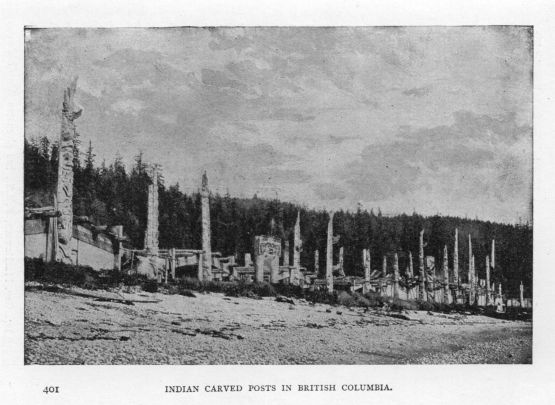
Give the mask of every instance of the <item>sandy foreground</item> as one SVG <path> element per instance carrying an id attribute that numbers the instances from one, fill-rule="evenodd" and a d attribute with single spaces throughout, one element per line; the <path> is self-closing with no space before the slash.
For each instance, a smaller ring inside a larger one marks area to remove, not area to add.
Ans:
<path id="1" fill-rule="evenodd" d="M 312 305 L 305 301 L 294 299 L 295 304 L 276 302 L 275 298 L 256 299 L 227 297 L 214 293 L 204 294 L 196 293 L 196 297 L 150 293 L 122 294 L 129 299 L 161 299 L 159 303 L 137 303 L 130 305 L 61 293 L 35 290 L 25 292 L 25 364 L 361 364 L 532 363 L 532 322 L 506 321 L 478 315 L 444 314 L 421 311 L 405 311 L 402 316 L 409 319 L 396 318 L 397 313 L 374 309 L 335 307 L 323 304 Z"/>

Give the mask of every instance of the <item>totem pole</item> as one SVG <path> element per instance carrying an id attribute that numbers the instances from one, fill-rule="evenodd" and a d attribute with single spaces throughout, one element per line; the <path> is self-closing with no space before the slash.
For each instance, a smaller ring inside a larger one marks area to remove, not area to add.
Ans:
<path id="1" fill-rule="evenodd" d="M 56 200 L 56 208 L 61 214 L 57 220 L 57 224 L 56 228 L 57 236 L 54 241 L 56 245 L 54 252 L 54 259 L 65 263 L 72 264 L 71 251 L 71 243 L 73 231 L 73 207 L 72 203 L 73 193 L 73 173 L 74 143 L 76 134 L 76 130 L 74 122 L 82 113 L 82 109 L 75 104 L 74 97 L 76 90 L 77 78 L 75 78 L 65 90 L 62 108 L 62 117 L 60 143 L 59 147 L 58 170 Z"/>

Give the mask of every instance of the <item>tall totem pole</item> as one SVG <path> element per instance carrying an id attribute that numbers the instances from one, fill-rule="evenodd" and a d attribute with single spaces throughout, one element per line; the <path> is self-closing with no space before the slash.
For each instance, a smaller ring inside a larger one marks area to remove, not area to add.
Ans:
<path id="1" fill-rule="evenodd" d="M 158 188 L 158 169 L 156 165 L 152 165 L 146 169 L 151 182 L 148 186 L 147 215 L 147 225 L 144 242 L 144 248 L 147 254 L 152 255 L 158 255 L 158 251 L 159 247 L 158 243 L 159 235 L 159 211 Z"/>
<path id="2" fill-rule="evenodd" d="M 209 204 L 209 196 L 208 181 L 206 171 L 202 175 L 201 201 L 202 233 L 203 267 L 203 272 L 202 279 L 207 280 L 212 280 L 212 264 L 211 241 L 210 209 Z"/>
<path id="3" fill-rule="evenodd" d="M 421 230 L 419 236 L 419 267 L 420 289 L 419 293 L 421 301 L 427 300 L 426 285 L 426 280 L 424 262 L 424 243 L 423 238 L 424 234 L 424 230 Z"/>
<path id="4" fill-rule="evenodd" d="M 468 300 L 469 304 L 473 304 L 473 277 L 472 262 L 473 258 L 472 247 L 472 241 L 470 233 L 468 236 L 468 292 Z"/>
<path id="5" fill-rule="evenodd" d="M 442 264 L 443 274 L 443 285 L 444 289 L 443 293 L 443 302 L 446 304 L 450 303 L 449 302 L 449 281 L 448 260 L 448 252 L 447 245 L 444 246 L 443 266 Z"/>
<path id="6" fill-rule="evenodd" d="M 334 288 L 333 271 L 333 219 L 334 215 L 333 210 L 330 214 L 327 231 L 327 237 L 326 260 L 326 277 L 327 291 L 332 292 Z"/>
<path id="7" fill-rule="evenodd" d="M 453 263 L 453 269 L 455 289 L 458 290 L 459 280 L 459 265 L 458 244 L 458 230 L 456 227 L 455 232 L 454 250 Z"/>
<path id="8" fill-rule="evenodd" d="M 399 272 L 398 255 L 396 252 L 394 255 L 394 262 L 393 266 L 394 272 L 394 283 L 393 287 L 394 295 L 395 298 L 399 298 Z"/>
<path id="9" fill-rule="evenodd" d="M 75 104 L 74 97 L 76 90 L 77 78 L 74 78 L 70 85 L 64 92 L 64 98 L 62 108 L 62 117 L 60 143 L 59 147 L 58 168 L 56 200 L 56 209 L 62 214 L 57 220 L 57 236 L 54 260 L 65 262 L 72 265 L 71 250 L 71 242 L 73 230 L 73 207 L 72 203 L 73 193 L 73 172 L 74 144 L 76 133 L 74 121 L 81 116 L 82 109 Z"/>
<path id="10" fill-rule="evenodd" d="M 294 244 L 293 261 L 293 265 L 298 271 L 300 268 L 300 255 L 302 247 L 301 235 L 300 224 L 300 211 L 298 211 L 297 216 L 296 222 L 294 228 Z"/>

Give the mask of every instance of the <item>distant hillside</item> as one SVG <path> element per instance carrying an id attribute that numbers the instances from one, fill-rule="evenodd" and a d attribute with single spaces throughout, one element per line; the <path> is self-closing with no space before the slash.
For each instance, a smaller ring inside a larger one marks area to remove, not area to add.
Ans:
<path id="1" fill-rule="evenodd" d="M 408 251 L 412 251 L 416 270 L 418 265 L 418 232 L 425 229 L 425 254 L 435 256 L 437 264 L 441 264 L 444 244 L 448 246 L 450 268 L 452 264 L 455 227 L 459 229 L 459 263 L 465 281 L 468 258 L 468 234 L 472 235 L 473 247 L 479 278 L 485 278 L 485 256 L 490 254 L 491 240 L 496 239 L 496 268 L 491 278 L 495 282 L 503 281 L 504 289 L 517 296 L 520 280 L 526 284 L 526 294 L 532 294 L 532 227 L 528 225 L 510 225 L 446 216 L 425 217 L 417 214 L 388 216 L 360 209 L 355 212 L 337 211 L 334 220 L 334 233 L 340 236 L 339 246 L 344 246 L 345 253 L 344 261 L 347 275 L 362 275 L 362 249 L 370 247 L 373 269 L 381 269 L 383 255 L 387 255 L 390 267 L 392 254 L 398 251 L 401 274 L 408 265 Z M 242 262 L 244 253 L 253 253 L 253 239 L 255 235 L 272 233 L 282 238 L 291 237 L 297 211 L 301 211 L 301 231 L 303 242 L 300 263 L 310 269 L 314 267 L 314 249 L 320 249 L 320 270 L 325 269 L 325 251 L 328 216 L 325 212 L 286 202 L 256 198 L 246 199 L 216 194 L 211 199 L 212 249 L 226 255 L 237 254 Z M 126 170 L 119 158 L 110 164 L 95 165 L 91 144 L 81 158 L 77 147 L 74 162 L 74 214 L 89 216 L 96 224 L 123 225 L 133 247 L 143 247 L 144 230 L 146 226 L 146 207 L 148 179 L 141 153 L 137 156 L 132 170 Z M 201 247 L 200 198 L 199 193 L 183 194 L 178 185 L 166 186 L 162 178 L 159 183 L 159 247 L 197 248 Z M 25 141 L 25 196 L 29 203 L 42 204 L 50 200 L 55 189 L 57 168 L 57 144 L 51 145 L 46 137 L 39 140 Z M 269 229 L 273 218 L 275 222 L 275 229 Z"/>

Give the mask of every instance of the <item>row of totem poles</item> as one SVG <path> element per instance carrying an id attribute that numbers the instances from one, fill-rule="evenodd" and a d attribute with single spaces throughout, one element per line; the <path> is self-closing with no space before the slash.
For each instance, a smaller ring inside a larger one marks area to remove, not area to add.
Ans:
<path id="1" fill-rule="evenodd" d="M 479 298 L 485 292 L 485 305 L 489 306 L 502 299 L 502 286 L 499 282 L 496 290 L 490 279 L 491 270 L 495 268 L 495 239 L 491 244 L 491 251 L 485 261 L 485 280 L 480 280 L 477 276 L 471 236 L 468 234 L 468 250 L 467 283 L 461 283 L 458 249 L 458 230 L 455 230 L 453 268 L 451 278 L 448 263 L 448 248 L 444 247 L 442 277 L 436 277 L 434 265 L 432 270 L 425 264 L 424 247 L 424 231 L 420 231 L 419 246 L 419 275 L 414 275 L 412 253 L 409 251 L 409 264 L 404 278 L 400 276 L 397 252 L 393 258 L 393 274 L 388 274 L 386 257 L 384 255 L 382 271 L 372 271 L 370 249 L 364 249 L 362 253 L 364 276 L 361 280 L 346 276 L 343 266 L 343 247 L 340 248 L 338 265 L 333 264 L 333 246 L 337 239 L 333 232 L 333 212 L 330 212 L 327 234 L 325 278 L 319 279 L 319 251 L 314 251 L 315 267 L 311 273 L 300 265 L 301 238 L 299 213 L 294 230 L 293 266 L 289 262 L 289 242 L 285 240 L 285 247 L 281 250 L 281 241 L 262 236 L 258 241 L 259 249 L 255 249 L 256 261 L 253 271 L 254 281 L 264 280 L 264 265 L 270 263 L 269 282 L 279 282 L 287 278 L 306 281 L 310 284 L 322 284 L 329 291 L 333 291 L 336 284 L 345 284 L 347 279 L 349 283 L 362 285 L 364 291 L 377 291 L 387 294 L 388 286 L 392 286 L 392 295 L 399 298 L 402 288 L 408 298 L 411 290 L 418 289 L 418 299 L 436 301 L 436 291 L 442 291 L 442 301 L 446 303 L 453 302 L 479 303 Z M 150 166 L 148 172 L 151 182 L 148 189 L 147 224 L 143 249 L 133 251 L 147 269 L 151 269 L 153 275 L 159 278 L 160 268 L 169 267 L 174 278 L 177 257 L 195 257 L 198 265 L 198 279 L 203 280 L 212 280 L 216 269 L 213 265 L 213 255 L 211 247 L 211 233 L 208 180 L 205 172 L 202 177 L 201 195 L 202 249 L 158 249 L 158 166 Z M 73 154 L 75 135 L 75 120 L 81 115 L 82 109 L 77 106 L 74 100 L 77 79 L 74 79 L 64 93 L 60 142 L 58 176 L 55 207 L 59 212 L 54 260 L 71 263 L 71 243 L 73 222 Z M 524 304 L 522 281 L 520 287 L 520 304 Z M 283 252 L 283 266 L 279 267 L 279 255 Z M 271 267 L 275 262 L 277 254 L 277 266 Z"/>
<path id="2" fill-rule="evenodd" d="M 453 266 L 451 271 L 449 267 L 448 246 L 444 245 L 442 265 L 438 275 L 434 256 L 425 256 L 424 249 L 424 229 L 419 234 L 418 274 L 414 273 L 412 252 L 408 252 L 408 264 L 403 278 L 400 273 L 398 252 L 393 254 L 393 274 L 388 274 L 387 257 L 383 256 L 381 272 L 372 269 L 370 249 L 362 249 L 362 259 L 364 271 L 364 279 L 358 282 L 362 287 L 362 292 L 373 291 L 396 298 L 417 299 L 448 304 L 464 304 L 486 306 L 496 306 L 499 310 L 503 310 L 504 305 L 502 282 L 492 283 L 491 276 L 496 266 L 496 247 L 495 238 L 491 242 L 491 250 L 485 259 L 485 279 L 479 279 L 476 267 L 476 262 L 472 247 L 472 236 L 468 234 L 468 260 L 465 283 L 462 282 L 463 274 L 459 260 L 459 231 L 455 228 L 453 252 Z M 356 277 L 346 277 L 344 271 L 337 278 L 334 272 L 333 257 L 333 243 L 338 238 L 333 236 L 333 213 L 331 213 L 328 224 L 326 266 L 325 280 L 328 291 L 334 291 L 334 284 L 338 282 L 343 285 L 347 278 L 354 287 L 357 283 Z M 524 297 L 524 284 L 520 282 L 518 305 L 522 307 L 527 306 Z M 317 269 L 318 257 L 318 251 L 315 251 L 315 266 Z M 342 248 L 340 248 L 339 261 L 342 262 Z"/>

